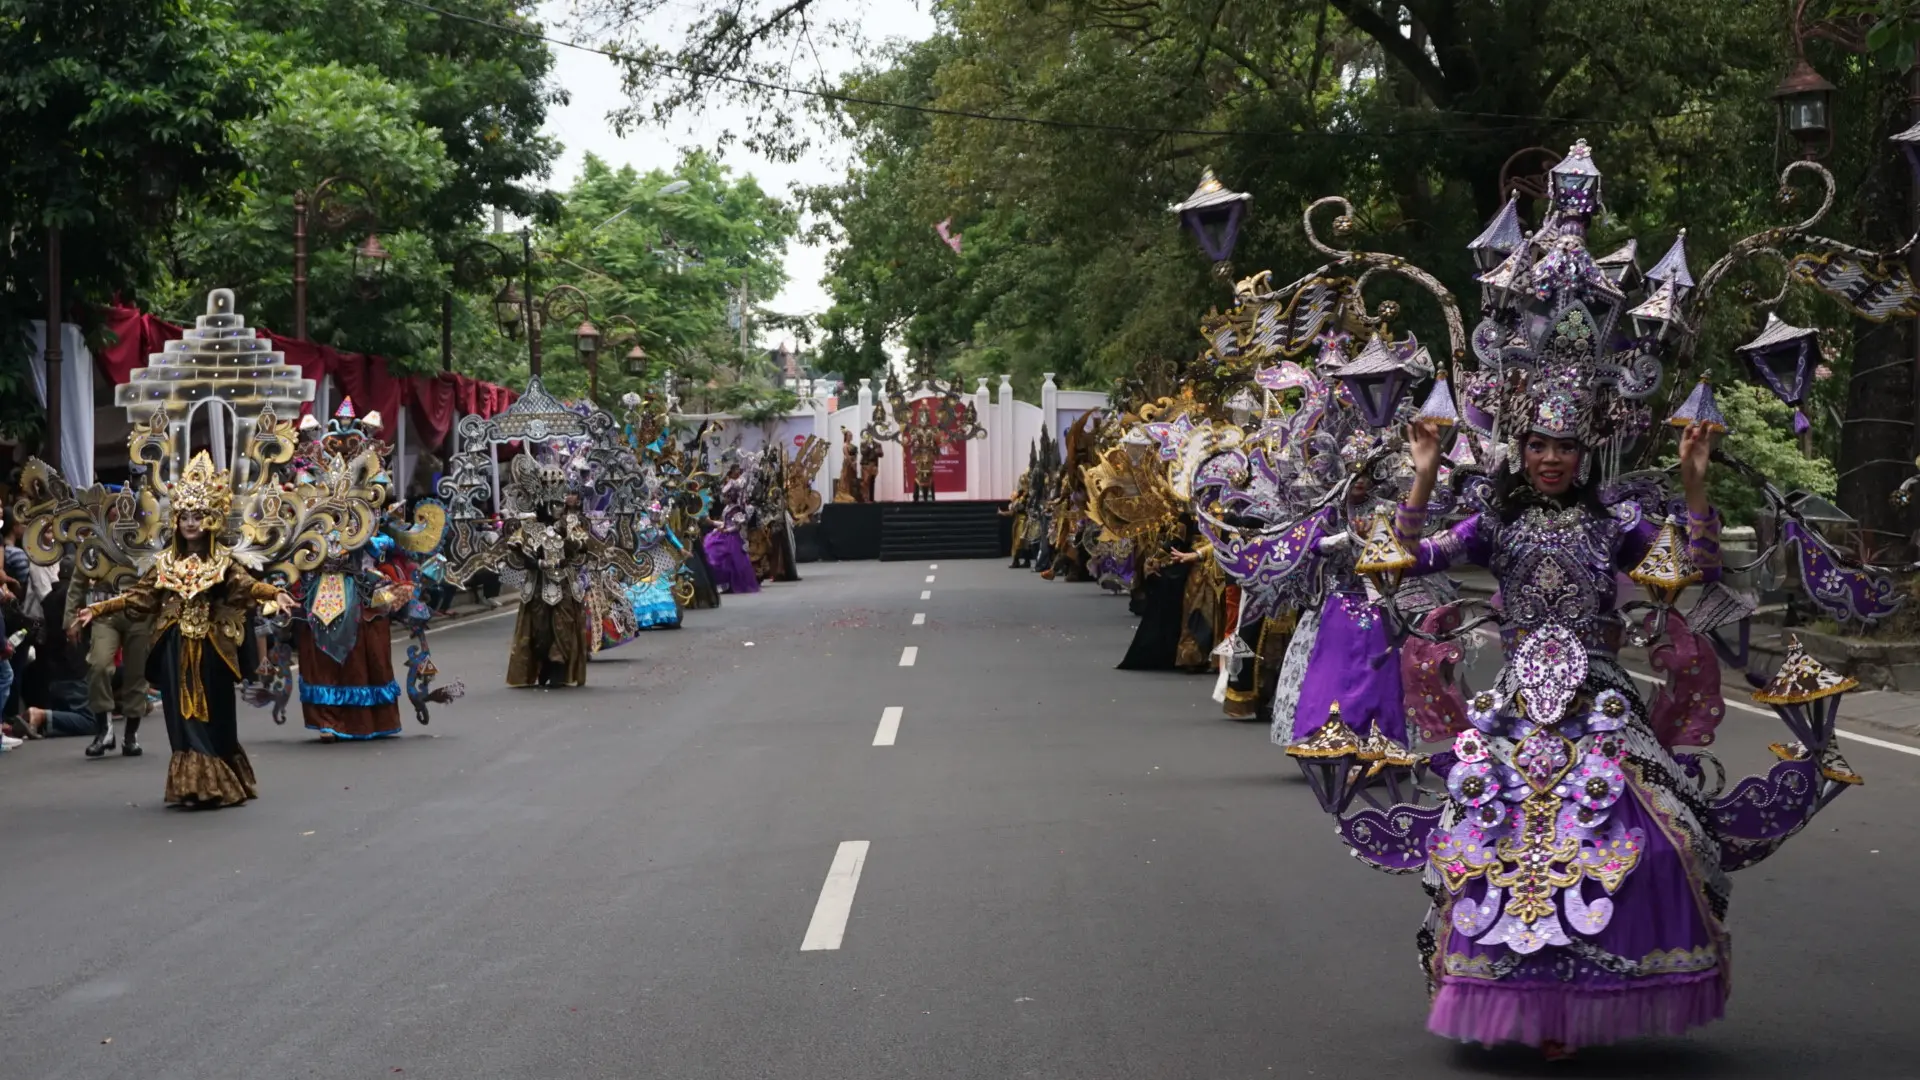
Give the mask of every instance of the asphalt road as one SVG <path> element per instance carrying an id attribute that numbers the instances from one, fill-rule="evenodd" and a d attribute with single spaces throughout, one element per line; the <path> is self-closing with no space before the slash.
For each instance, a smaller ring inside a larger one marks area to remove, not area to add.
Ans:
<path id="1" fill-rule="evenodd" d="M 429 727 L 380 744 L 321 745 L 254 712 L 242 720 L 263 797 L 247 807 L 197 814 L 160 807 L 166 747 L 156 724 L 145 759 L 84 761 L 77 739 L 33 744 L 0 760 L 0 1080 L 121 1077 L 160 1080 L 599 1078 L 837 1080 L 1516 1076 L 1920 1077 L 1914 973 L 1920 970 L 1920 756 L 1862 743 L 1845 748 L 1870 785 L 1842 799 L 1777 857 L 1735 879 L 1736 986 L 1728 1019 L 1691 1037 L 1596 1051 L 1550 1068 L 1528 1053 L 1466 1049 L 1428 1036 L 1412 938 L 1424 901 L 1414 879 L 1383 876 L 1350 859 L 1264 727 L 1221 720 L 1205 677 L 1114 672 L 1133 625 L 1121 599 L 989 563 L 807 565 L 808 580 L 737 599 L 593 662 L 583 691 L 510 691 L 499 685 L 510 618 L 466 622 L 434 636 L 438 666 L 470 689 Z M 1778 722 L 1736 712 L 1718 746 L 1731 766 L 1761 766 Z"/>

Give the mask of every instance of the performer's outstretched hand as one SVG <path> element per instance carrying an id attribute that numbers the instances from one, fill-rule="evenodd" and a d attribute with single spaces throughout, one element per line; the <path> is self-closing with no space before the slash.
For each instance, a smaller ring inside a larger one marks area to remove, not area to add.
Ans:
<path id="1" fill-rule="evenodd" d="M 1410 455 L 1417 475 L 1430 478 L 1437 477 L 1441 457 L 1439 428 L 1432 420 L 1419 420 L 1408 424 L 1407 433 Z"/>
<path id="2" fill-rule="evenodd" d="M 1710 505 L 1707 499 L 1705 478 L 1712 450 L 1712 430 L 1707 425 L 1696 422 L 1688 426 L 1682 433 L 1679 448 L 1679 471 L 1689 507 L 1693 513 L 1703 516 L 1709 512 Z"/>

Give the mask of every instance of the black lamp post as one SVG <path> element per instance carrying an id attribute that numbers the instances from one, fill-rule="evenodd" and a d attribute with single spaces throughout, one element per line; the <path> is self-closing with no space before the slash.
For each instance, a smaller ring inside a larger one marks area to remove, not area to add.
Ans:
<path id="1" fill-rule="evenodd" d="M 331 218 L 337 229 L 357 217 L 372 218 L 370 211 L 327 214 L 326 195 L 337 185 L 356 187 L 364 194 L 368 189 L 358 181 L 345 176 L 332 176 L 323 180 L 310 191 L 298 191 L 294 196 L 294 337 L 304 340 L 307 336 L 307 310 L 308 220 L 311 209 L 320 208 L 324 222 Z M 387 254 L 375 235 L 371 233 L 355 252 L 354 268 L 356 280 L 361 282 L 361 294 L 367 297 L 369 286 L 377 294 L 379 276 L 383 275 Z M 368 277 L 362 278 L 362 263 L 368 267 Z"/>
<path id="2" fill-rule="evenodd" d="M 511 278 L 510 255 L 500 247 L 482 238 L 470 242 L 455 252 L 450 261 L 449 286 L 443 290 L 441 332 L 442 371 L 452 371 L 452 332 L 453 288 L 455 284 L 473 288 L 481 287 L 497 277 L 505 279 L 505 283 L 493 300 L 495 320 L 502 334 L 510 339 L 515 337 L 521 314 L 521 300 Z"/>

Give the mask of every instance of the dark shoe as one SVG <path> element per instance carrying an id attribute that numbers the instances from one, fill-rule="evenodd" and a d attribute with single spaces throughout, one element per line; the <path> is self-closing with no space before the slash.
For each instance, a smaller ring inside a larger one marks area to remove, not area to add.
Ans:
<path id="1" fill-rule="evenodd" d="M 143 748 L 135 736 L 130 733 L 125 736 L 121 749 L 123 757 L 138 757 L 143 755 Z"/>
<path id="2" fill-rule="evenodd" d="M 85 748 L 84 755 L 88 758 L 100 758 L 116 746 L 105 731 L 95 735 L 94 740 Z"/>

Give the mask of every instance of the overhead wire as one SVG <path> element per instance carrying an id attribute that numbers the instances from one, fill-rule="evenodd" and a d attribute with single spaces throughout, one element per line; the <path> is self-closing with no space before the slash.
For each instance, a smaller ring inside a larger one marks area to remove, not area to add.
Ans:
<path id="1" fill-rule="evenodd" d="M 441 7 L 423 0 L 399 0 L 408 6 L 444 17 L 527 39 L 600 56 L 621 63 L 692 79 L 704 79 L 772 93 L 824 100 L 838 104 L 888 109 L 986 122 L 1122 134 L 1291 139 L 1368 139 L 1403 138 L 1416 135 L 1485 134 L 1489 125 L 1450 127 L 1419 126 L 1390 132 L 1338 130 L 1261 130 L 1120 124 L 965 109 L 870 97 L 846 92 L 790 85 L 709 68 L 698 68 L 665 60 L 559 38 L 531 29 Z M 1442 113 L 1408 110 L 1408 115 L 1468 117 L 1513 121 L 1511 128 L 1538 124 L 1601 126 L 1625 125 L 1711 113 L 1712 108 L 1695 108 L 1658 116 L 1631 118 L 1595 118 L 1446 110 Z"/>

